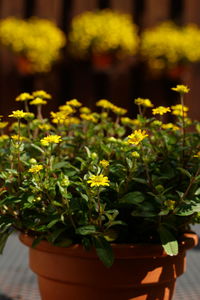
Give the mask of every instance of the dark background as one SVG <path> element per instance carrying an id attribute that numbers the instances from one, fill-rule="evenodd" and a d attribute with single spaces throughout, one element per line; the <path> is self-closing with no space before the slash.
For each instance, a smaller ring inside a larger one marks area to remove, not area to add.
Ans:
<path id="1" fill-rule="evenodd" d="M 0 48 L 0 114 L 4 115 L 18 107 L 19 103 L 15 103 L 14 99 L 20 92 L 31 91 L 37 89 L 43 89 L 51 93 L 53 96 L 49 109 L 56 109 L 57 106 L 69 99 L 76 98 L 88 106 L 93 107 L 97 99 L 106 98 L 118 105 L 129 109 L 129 115 L 135 116 L 136 112 L 133 103 L 133 99 L 137 97 L 149 97 L 155 104 L 170 105 L 177 101 L 176 94 L 169 89 L 177 83 L 183 83 L 189 85 L 191 91 L 186 98 L 186 104 L 190 106 L 190 116 L 197 119 L 200 119 L 199 104 L 200 69 L 198 64 L 192 65 L 188 67 L 178 75 L 172 77 L 165 74 L 158 77 L 153 76 L 139 60 L 135 58 L 133 61 L 126 60 L 103 70 L 94 67 L 91 63 L 74 61 L 68 56 L 67 47 L 63 51 L 63 60 L 55 65 L 51 72 L 47 74 L 37 74 L 29 76 L 21 74 L 17 71 L 13 55 L 3 48 Z M 140 31 L 145 28 L 156 24 L 169 18 L 179 24 L 185 24 L 189 22 L 194 22 L 200 25 L 200 0 L 0 0 L 0 19 L 10 16 L 14 16 L 22 18 L 28 18 L 34 15 L 43 18 L 47 18 L 52 20 L 67 34 L 69 30 L 69 25 L 72 17 L 87 10 L 110 8 L 131 14 L 134 22 L 138 25 Z"/>

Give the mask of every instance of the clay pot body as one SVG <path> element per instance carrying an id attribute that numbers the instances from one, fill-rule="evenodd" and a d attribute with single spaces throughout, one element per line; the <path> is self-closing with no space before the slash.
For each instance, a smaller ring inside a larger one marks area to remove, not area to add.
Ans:
<path id="1" fill-rule="evenodd" d="M 185 270 L 185 253 L 187 249 L 194 247 L 198 239 L 195 234 L 188 234 L 180 244 L 180 250 L 177 256 L 167 256 L 160 245 L 113 245 L 115 256 L 115 262 L 111 268 L 106 268 L 98 259 L 94 251 L 85 251 L 81 245 L 76 245 L 66 248 L 61 248 L 53 246 L 46 242 L 42 242 L 35 248 L 30 248 L 30 266 L 33 272 L 37 273 L 42 300 L 120 300 L 168 300 L 172 299 L 176 278 L 182 274 Z M 26 245 L 31 247 L 32 239 L 25 235 L 21 235 L 20 240 Z"/>

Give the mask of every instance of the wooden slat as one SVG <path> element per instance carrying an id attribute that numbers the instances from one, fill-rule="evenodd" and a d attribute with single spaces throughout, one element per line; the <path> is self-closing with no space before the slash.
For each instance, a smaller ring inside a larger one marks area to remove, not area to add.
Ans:
<path id="1" fill-rule="evenodd" d="M 143 21 L 144 27 L 151 26 L 152 26 L 169 18 L 169 9 L 170 1 L 168 0 L 161 0 L 157 1 L 153 0 L 146 0 L 145 5 L 145 13 L 144 11 Z"/>
<path id="2" fill-rule="evenodd" d="M 200 25 L 200 13 L 199 15 L 200 9 L 200 1 L 198 0 L 184 0 L 184 12 L 183 17 L 184 23 L 188 23 L 193 22 L 198 23 L 196 24 Z"/>
<path id="3" fill-rule="evenodd" d="M 24 1 L 22 0 L 16 0 L 12 1 L 6 0 L 2 0 L 0 4 L 0 18 L 4 18 L 8 16 L 12 16 L 21 17 L 23 16 L 23 9 Z"/>
<path id="4" fill-rule="evenodd" d="M 37 0 L 36 2 L 34 14 L 38 17 L 42 18 L 46 18 L 50 19 L 56 23 L 56 24 L 60 25 L 60 23 L 62 19 L 62 0 Z"/>
<path id="5" fill-rule="evenodd" d="M 134 1 L 133 0 L 129 0 L 123 1 L 125 0 L 111 0 L 111 8 L 115 10 L 118 10 L 125 13 L 129 13 L 131 14 L 133 10 Z"/>
<path id="6" fill-rule="evenodd" d="M 94 10 L 98 8 L 98 0 L 73 0 L 72 12 L 72 16 L 79 14 L 87 10 Z"/>

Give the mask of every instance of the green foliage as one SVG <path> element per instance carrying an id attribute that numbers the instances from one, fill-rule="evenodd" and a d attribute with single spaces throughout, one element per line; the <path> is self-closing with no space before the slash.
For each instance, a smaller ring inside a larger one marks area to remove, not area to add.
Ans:
<path id="1" fill-rule="evenodd" d="M 178 243 L 182 233 L 188 229 L 190 224 L 200 221 L 200 172 L 199 131 L 186 130 L 188 126 L 199 129 L 199 123 L 183 119 L 180 115 L 175 117 L 174 123 L 165 124 L 154 118 L 146 118 L 144 112 L 149 107 L 141 108 L 141 113 L 136 120 L 121 117 L 125 110 L 115 106 L 106 100 L 101 100 L 102 112 L 95 113 L 91 112 L 84 114 L 77 105 L 75 113 L 73 106 L 78 104 L 74 98 L 57 112 L 52 114 L 52 120 L 44 119 L 41 114 L 41 108 L 38 107 L 38 117 L 27 121 L 22 118 L 15 124 L 10 125 L 6 136 L 3 128 L 0 137 L 0 251 L 4 247 L 7 237 L 14 229 L 27 233 L 35 238 L 34 246 L 43 239 L 62 248 L 77 243 L 83 244 L 86 249 L 95 246 L 98 255 L 107 267 L 113 263 L 112 243 L 162 243 L 165 250 L 169 255 L 175 255 L 178 250 Z M 0 126 L 3 127 L 5 123 L 0 120 Z M 133 133 L 127 137 L 131 127 Z M 137 140 L 134 145 L 136 135 Z"/>

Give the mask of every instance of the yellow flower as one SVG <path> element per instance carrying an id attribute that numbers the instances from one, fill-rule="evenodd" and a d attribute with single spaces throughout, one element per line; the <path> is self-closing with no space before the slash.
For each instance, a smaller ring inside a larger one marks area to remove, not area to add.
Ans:
<path id="1" fill-rule="evenodd" d="M 184 94 L 189 92 L 191 90 L 185 85 L 178 85 L 175 87 L 170 89 L 172 89 L 172 90 L 177 92 L 181 94 Z"/>
<path id="2" fill-rule="evenodd" d="M 12 114 L 8 116 L 11 117 L 18 119 L 24 118 L 26 115 L 26 113 L 22 110 L 15 110 L 17 111 L 12 111 Z"/>
<path id="3" fill-rule="evenodd" d="M 167 129 L 175 131 L 179 130 L 180 128 L 172 123 L 166 123 L 168 124 L 163 124 L 162 127 L 163 129 Z"/>
<path id="4" fill-rule="evenodd" d="M 128 136 L 128 142 L 129 144 L 138 145 L 142 140 L 148 136 L 148 133 L 147 135 L 145 130 L 142 131 L 140 128 L 139 130 L 135 130 L 132 134 Z"/>
<path id="5" fill-rule="evenodd" d="M 88 57 L 92 53 L 97 53 L 97 54 L 113 52 L 117 54 L 116 56 L 122 58 L 126 55 L 134 55 L 137 49 L 139 40 L 137 34 L 137 27 L 133 24 L 131 16 L 127 14 L 124 14 L 107 9 L 94 12 L 85 12 L 82 14 L 75 17 L 72 21 L 71 30 L 69 33 L 70 46 L 70 50 L 73 55 L 77 57 L 82 58 Z"/>
<path id="6" fill-rule="evenodd" d="M 53 98 L 51 96 L 51 95 L 46 92 L 42 90 L 36 90 L 38 91 L 34 91 L 32 94 L 34 98 L 49 99 Z"/>
<path id="7" fill-rule="evenodd" d="M 168 112 L 172 112 L 171 111 L 170 107 L 166 107 L 160 106 L 154 109 L 152 109 L 152 111 L 153 115 L 157 114 L 162 115 Z"/>
<path id="8" fill-rule="evenodd" d="M 136 151 L 134 151 L 130 154 L 135 158 L 139 158 L 140 156 L 140 154 Z"/>
<path id="9" fill-rule="evenodd" d="M 49 124 L 40 124 L 39 127 L 41 130 L 49 131 L 51 129 L 51 125 Z"/>
<path id="10" fill-rule="evenodd" d="M 97 123 L 98 121 L 93 114 L 80 114 L 80 117 L 84 120 L 90 121 L 94 123 Z"/>
<path id="11" fill-rule="evenodd" d="M 86 114 L 90 114 L 91 113 L 91 109 L 87 107 L 81 107 L 80 110 L 81 113 Z"/>
<path id="12" fill-rule="evenodd" d="M 173 115 L 184 117 L 187 117 L 187 112 L 189 109 L 189 108 L 180 104 L 173 106 L 171 106 L 171 107 L 173 111 L 172 112 Z"/>
<path id="13" fill-rule="evenodd" d="M 38 97 L 36 98 L 30 102 L 30 105 L 43 105 L 47 104 L 47 101 L 42 99 L 43 98 Z"/>
<path id="14" fill-rule="evenodd" d="M 0 122 L 0 129 L 1 129 L 5 128 L 8 124 L 8 122 Z"/>
<path id="15" fill-rule="evenodd" d="M 153 107 L 154 106 L 149 99 L 137 98 L 138 99 L 134 99 L 136 100 L 134 101 L 136 105 L 140 105 L 146 107 Z"/>
<path id="16" fill-rule="evenodd" d="M 151 124 L 153 126 L 159 126 L 159 128 L 162 124 L 162 122 L 158 120 L 154 120 Z"/>
<path id="17" fill-rule="evenodd" d="M 194 157 L 200 158 L 200 151 L 198 152 L 196 152 L 198 153 L 193 156 Z"/>
<path id="18" fill-rule="evenodd" d="M 66 119 L 64 123 L 66 125 L 80 124 L 80 119 L 75 117 L 70 117 Z"/>
<path id="19" fill-rule="evenodd" d="M 132 125 L 136 125 L 135 122 L 136 121 L 138 120 L 129 119 L 131 118 L 127 117 L 122 117 L 121 120 L 122 124 L 123 124 L 127 125 L 125 124 Z"/>
<path id="20" fill-rule="evenodd" d="M 9 136 L 7 135 L 0 135 L 0 142 L 2 142 L 9 139 Z"/>
<path id="21" fill-rule="evenodd" d="M 182 106 L 182 104 L 178 104 L 174 106 L 171 106 L 172 110 L 178 110 L 182 111 L 182 109 L 185 113 L 186 112 L 190 109 L 186 106 Z"/>
<path id="22" fill-rule="evenodd" d="M 123 108 L 119 107 L 115 105 L 113 105 L 109 108 L 116 114 L 119 115 L 123 115 L 127 113 L 127 110 Z"/>
<path id="23" fill-rule="evenodd" d="M 21 142 L 30 140 L 26 137 L 17 135 L 12 135 L 11 138 L 15 141 L 20 141 Z"/>
<path id="24" fill-rule="evenodd" d="M 69 115 L 70 114 L 74 113 L 75 111 L 75 109 L 74 109 L 69 105 L 66 104 L 66 105 L 59 106 L 59 110 L 65 112 L 65 114 Z"/>
<path id="25" fill-rule="evenodd" d="M 26 112 L 26 114 L 24 118 L 27 120 L 32 119 L 34 119 L 35 116 L 34 113 L 28 112 Z"/>
<path id="26" fill-rule="evenodd" d="M 173 200 L 166 200 L 164 203 L 167 207 L 169 210 L 173 210 L 175 206 L 176 202 Z"/>
<path id="27" fill-rule="evenodd" d="M 33 99 L 33 96 L 28 93 L 22 93 L 18 96 L 17 96 L 15 100 L 18 101 L 27 101 Z"/>
<path id="28" fill-rule="evenodd" d="M 105 109 L 111 109 L 113 106 L 113 104 L 109 101 L 105 99 L 103 99 L 99 100 L 96 104 L 96 106 L 101 107 Z"/>
<path id="29" fill-rule="evenodd" d="M 52 118 L 52 122 L 56 124 L 64 124 L 69 114 L 67 111 L 61 111 L 59 112 L 52 112 L 50 113 Z"/>
<path id="30" fill-rule="evenodd" d="M 36 173 L 40 172 L 43 168 L 43 166 L 41 165 L 36 165 L 32 166 L 31 168 L 29 168 L 28 172 L 32 173 Z"/>
<path id="31" fill-rule="evenodd" d="M 102 174 L 98 175 L 91 175 L 89 178 L 89 180 L 87 180 L 87 183 L 89 183 L 91 187 L 98 186 L 109 186 L 109 182 L 111 181 L 109 181 L 107 176 L 103 176 Z"/>
<path id="32" fill-rule="evenodd" d="M 109 166 L 109 162 L 106 160 L 101 160 L 100 163 L 104 169 L 105 168 L 108 166 Z"/>
<path id="33" fill-rule="evenodd" d="M 74 107 L 78 107 L 82 106 L 82 103 L 80 102 L 76 99 L 72 99 L 66 102 L 67 105 L 70 105 Z"/>
<path id="34" fill-rule="evenodd" d="M 49 144 L 57 144 L 61 142 L 62 140 L 61 136 L 57 135 L 50 135 L 46 137 L 45 137 L 42 139 L 40 141 L 43 146 L 49 146 Z"/>

